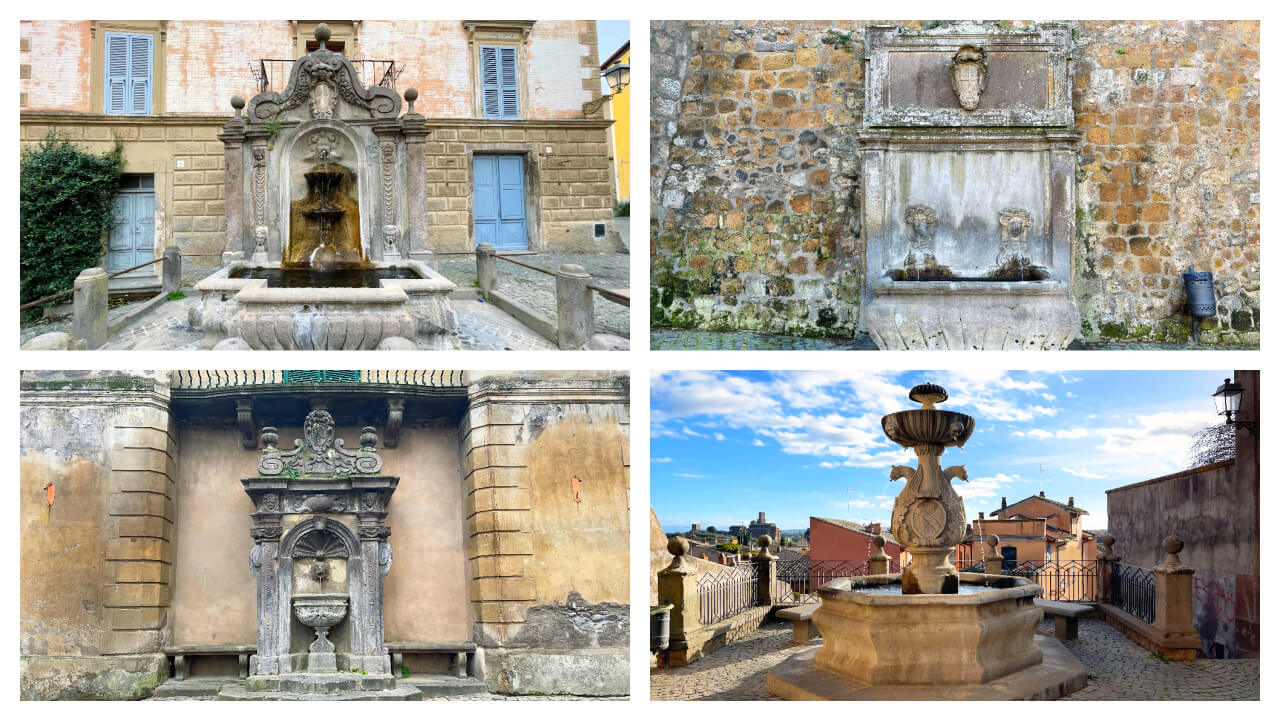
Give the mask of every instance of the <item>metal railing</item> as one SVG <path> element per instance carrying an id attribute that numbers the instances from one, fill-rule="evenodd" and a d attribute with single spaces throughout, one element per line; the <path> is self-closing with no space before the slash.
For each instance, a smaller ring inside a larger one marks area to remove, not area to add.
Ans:
<path id="1" fill-rule="evenodd" d="M 706 573 L 699 578 L 697 584 L 699 619 L 700 624 L 715 623 L 755 605 L 757 598 L 757 576 L 754 565 L 749 563 L 739 566 Z"/>
<path id="2" fill-rule="evenodd" d="M 198 390 L 243 386 L 295 383 L 331 383 L 392 384 L 443 387 L 463 386 L 463 370 L 365 370 L 343 371 L 253 370 L 182 370 L 173 372 L 171 388 Z"/>
<path id="3" fill-rule="evenodd" d="M 992 574 L 1024 577 L 1042 587 L 1041 597 L 1047 600 L 1081 602 L 1095 602 L 1100 600 L 1098 582 L 1099 562 L 1095 560 L 1033 561 L 1014 563 L 992 559 Z M 959 569 L 965 572 L 986 573 L 984 562 L 980 561 Z"/>
<path id="4" fill-rule="evenodd" d="M 774 596 L 778 603 L 816 603 L 820 601 L 816 594 L 817 589 L 830 582 L 842 578 L 858 577 L 868 575 L 869 567 L 867 560 L 824 560 L 814 561 L 807 558 L 776 562 L 776 576 Z M 892 558 L 889 564 L 889 573 L 900 573 L 900 563 Z"/>
<path id="5" fill-rule="evenodd" d="M 286 88 L 295 60 L 283 59 L 261 59 L 248 63 L 259 93 L 269 90 L 282 93 Z M 405 65 L 394 60 L 371 60 L 347 58 L 352 64 L 361 83 L 366 86 L 377 85 L 395 90 L 396 81 L 405 69 Z"/>
<path id="6" fill-rule="evenodd" d="M 1111 595 L 1110 604 L 1148 623 L 1155 622 L 1155 579 L 1153 570 L 1111 561 Z"/>
<path id="7" fill-rule="evenodd" d="M 50 295 L 21 305 L 19 310 L 24 311 L 52 300 L 74 294 L 75 288 L 73 288 Z M 151 261 L 145 262 L 124 270 L 118 271 L 107 276 L 107 280 L 129 273 L 165 260 L 166 259 L 162 256 Z"/>

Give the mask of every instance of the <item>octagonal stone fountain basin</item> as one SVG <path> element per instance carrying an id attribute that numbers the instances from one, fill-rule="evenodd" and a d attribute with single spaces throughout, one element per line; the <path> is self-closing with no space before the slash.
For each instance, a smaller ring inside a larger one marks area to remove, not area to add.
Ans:
<path id="1" fill-rule="evenodd" d="M 823 603 L 812 617 L 824 640 L 813 659 L 818 667 L 869 685 L 983 684 L 1040 663 L 1043 655 L 1033 640 L 1043 612 L 1032 601 L 1042 588 L 1026 579 L 973 573 L 960 573 L 959 594 L 901 594 L 901 573 L 835 580 L 816 591 Z"/>
<path id="2" fill-rule="evenodd" d="M 204 343 L 209 347 L 226 338 L 241 338 L 254 350 L 374 350 L 385 338 L 400 337 L 413 341 L 420 349 L 445 350 L 452 348 L 447 338 L 457 327 L 457 316 L 447 297 L 457 286 L 424 263 L 410 260 L 397 263 L 374 263 L 367 273 L 388 276 L 357 284 L 374 287 L 350 287 L 350 282 L 332 287 L 273 287 L 271 278 L 246 276 L 276 274 L 280 267 L 236 260 L 195 285 L 200 296 L 190 310 L 190 325 L 206 333 Z M 311 274 L 323 283 L 325 273 Z"/>
<path id="3" fill-rule="evenodd" d="M 1080 332 L 1080 315 L 1069 298 L 1069 283 L 1051 280 L 1003 281 L 969 280 L 933 281 L 892 280 L 887 278 L 870 284 L 871 299 L 863 309 L 867 330 L 879 348 L 889 350 L 1063 350 Z"/>

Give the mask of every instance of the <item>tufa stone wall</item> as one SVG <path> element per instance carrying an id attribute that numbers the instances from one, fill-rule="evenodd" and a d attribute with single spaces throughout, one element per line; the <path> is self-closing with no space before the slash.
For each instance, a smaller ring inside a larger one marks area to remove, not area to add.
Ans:
<path id="1" fill-rule="evenodd" d="M 869 23 L 841 21 L 665 21 L 652 24 L 651 311 L 654 326 L 760 330 L 808 335 L 850 335 L 856 331 L 862 270 L 857 143 L 851 132 L 863 120 L 862 30 Z M 1257 22 L 1177 21 L 1088 21 L 1071 23 L 1076 41 L 1073 100 L 1077 126 L 1085 134 L 1077 171 L 1078 199 L 1072 295 L 1083 316 L 1083 339 L 1183 341 L 1191 334 L 1181 276 L 1187 265 L 1214 272 L 1220 315 L 1203 323 L 1202 344 L 1259 342 L 1259 31 Z M 875 21 L 922 30 L 919 22 Z"/>

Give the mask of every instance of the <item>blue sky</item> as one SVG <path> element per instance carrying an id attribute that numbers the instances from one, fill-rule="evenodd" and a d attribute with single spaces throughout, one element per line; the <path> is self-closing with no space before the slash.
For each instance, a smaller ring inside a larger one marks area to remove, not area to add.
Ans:
<path id="1" fill-rule="evenodd" d="M 600 62 L 603 62 L 629 39 L 629 21 L 623 20 L 597 20 L 597 31 L 598 49 Z"/>
<path id="2" fill-rule="evenodd" d="M 1218 422 L 1211 394 L 1231 371 L 1096 371 L 1038 372 L 969 370 L 884 372 L 866 371 L 698 371 L 654 372 L 651 389 L 651 503 L 666 531 L 687 530 L 691 521 L 721 527 L 753 518 L 762 510 L 783 529 L 806 528 L 810 516 L 886 522 L 901 482 L 888 482 L 890 465 L 916 462 L 913 454 L 891 443 L 881 431 L 880 418 L 887 413 L 919 406 L 906 398 L 911 386 L 926 381 L 943 384 L 951 398 L 941 407 L 975 416 L 977 428 L 964 449 L 948 448 L 942 465 L 965 464 L 971 482 L 955 482 L 969 518 L 998 507 L 1002 495 L 1012 502 L 1041 491 L 1060 501 L 1074 495 L 1077 505 L 1089 511 L 1085 528 L 1106 528 L 1106 490 L 1188 468 L 1191 437 L 1197 429 Z"/>

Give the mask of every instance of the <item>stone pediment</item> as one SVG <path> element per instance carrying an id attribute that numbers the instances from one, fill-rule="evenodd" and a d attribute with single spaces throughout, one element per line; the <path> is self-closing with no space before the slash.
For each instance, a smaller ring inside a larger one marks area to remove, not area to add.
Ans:
<path id="1" fill-rule="evenodd" d="M 258 463 L 258 471 L 262 476 L 323 477 L 356 474 L 376 474 L 382 469 L 382 460 L 375 448 L 377 440 L 375 429 L 369 425 L 362 429 L 360 450 L 352 451 L 345 448 L 343 439 L 335 438 L 334 419 L 328 411 L 320 409 L 309 412 L 304 422 L 302 438 L 295 440 L 293 450 L 281 451 L 277 448 L 278 434 L 275 428 L 265 427 L 262 433 L 263 451 Z"/>
<path id="2" fill-rule="evenodd" d="M 341 54 L 325 49 L 323 46 L 294 62 L 287 87 L 283 93 L 268 91 L 258 94 L 249 102 L 249 114 L 254 123 L 281 116 L 302 121 L 336 119 L 348 120 L 390 118 L 398 117 L 401 107 L 400 97 L 394 90 L 376 85 L 367 87 L 361 81 L 353 64 Z M 316 32 L 317 39 L 324 40 L 328 38 L 328 27 L 322 25 Z"/>

